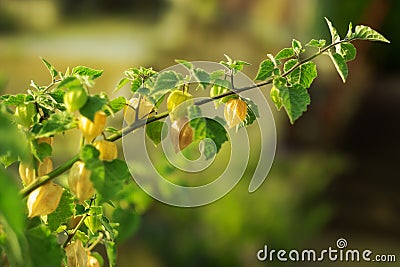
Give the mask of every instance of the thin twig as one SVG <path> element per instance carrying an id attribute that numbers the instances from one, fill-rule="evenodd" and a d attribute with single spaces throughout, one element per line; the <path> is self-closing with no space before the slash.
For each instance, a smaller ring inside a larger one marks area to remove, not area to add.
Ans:
<path id="1" fill-rule="evenodd" d="M 65 248 L 75 235 L 84 222 L 87 217 L 91 215 L 88 214 L 90 213 L 86 213 L 80 220 L 76 226 L 68 236 L 66 241 L 64 242 L 63 247 L 64 248 Z M 93 197 L 90 199 L 89 208 L 89 212 L 92 205 L 94 201 L 95 197 Z"/>
<path id="2" fill-rule="evenodd" d="M 99 232 L 99 236 L 97 238 L 87 249 L 89 251 L 90 251 L 102 240 L 104 236 L 103 232 Z"/>

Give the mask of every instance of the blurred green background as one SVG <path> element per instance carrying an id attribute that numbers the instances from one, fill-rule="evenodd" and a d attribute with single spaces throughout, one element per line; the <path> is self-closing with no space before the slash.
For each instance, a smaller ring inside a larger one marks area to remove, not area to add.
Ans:
<path id="1" fill-rule="evenodd" d="M 126 69 L 143 65 L 161 70 L 174 64 L 174 59 L 221 61 L 224 53 L 254 64 L 243 71 L 250 77 L 255 77 L 259 62 L 265 58 L 266 53 L 277 53 L 281 48 L 289 46 L 292 38 L 306 42 L 312 38 L 330 38 L 323 16 L 327 16 L 344 36 L 349 22 L 369 25 L 381 32 L 392 44 L 357 42 L 357 59 L 349 64 L 350 75 L 344 86 L 328 58 L 317 58 L 319 77 L 311 88 L 312 103 L 307 113 L 292 127 L 283 112 L 274 112 L 278 135 L 276 158 L 268 178 L 259 190 L 252 194 L 246 192 L 252 173 L 250 168 L 238 186 L 223 199 L 204 207 L 187 209 L 171 207 L 158 202 L 144 203 L 138 209 L 148 206 L 141 219 L 139 226 L 127 227 L 127 232 L 137 231 L 120 243 L 118 266 L 141 266 L 152 267 L 175 266 L 281 266 L 277 263 L 257 262 L 256 252 L 266 244 L 272 248 L 326 248 L 335 245 L 337 238 L 344 237 L 352 248 L 370 249 L 377 253 L 396 254 L 400 249 L 400 232 L 398 226 L 400 211 L 398 157 L 400 129 L 397 118 L 400 114 L 398 17 L 400 13 L 400 2 L 387 0 L 327 0 L 323 1 L 311 0 L 156 0 L 152 1 L 136 0 L 58 0 L 52 1 L 0 0 L 0 88 L 3 93 L 16 93 L 28 89 L 31 78 L 40 84 L 49 83 L 49 76 L 38 57 L 44 57 L 60 70 L 79 65 L 104 69 L 104 74 L 94 87 L 110 94 Z M 62 162 L 75 153 L 74 147 L 58 146 L 55 142 L 55 164 Z M 72 142 L 76 136 L 64 137 Z M 368 266 L 363 262 L 351 266 Z M 113 124 L 119 127 L 118 117 Z M 309 266 L 313 264 L 305 263 L 298 266 Z"/>

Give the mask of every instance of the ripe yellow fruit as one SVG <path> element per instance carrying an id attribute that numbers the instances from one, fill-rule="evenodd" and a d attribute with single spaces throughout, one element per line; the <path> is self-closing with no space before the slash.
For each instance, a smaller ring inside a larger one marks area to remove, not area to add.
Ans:
<path id="1" fill-rule="evenodd" d="M 193 141 L 194 130 L 190 127 L 188 118 L 187 117 L 183 117 L 174 121 L 171 125 L 171 129 L 170 136 L 174 146 L 175 150 L 176 153 L 182 150 L 192 143 Z"/>
<path id="2" fill-rule="evenodd" d="M 36 173 L 35 168 L 31 165 L 33 164 L 27 164 L 21 161 L 19 165 L 19 173 L 24 186 L 26 186 L 36 179 Z"/>
<path id="3" fill-rule="evenodd" d="M 85 164 L 81 161 L 76 161 L 73 165 L 70 170 L 68 178 L 68 184 L 71 191 L 79 200 L 81 202 L 82 202 L 90 198 L 95 192 L 95 190 L 92 181 L 90 180 L 91 172 L 85 168 Z"/>
<path id="4" fill-rule="evenodd" d="M 50 181 L 31 192 L 28 197 L 27 204 L 28 209 L 29 213 L 28 212 L 28 217 L 42 216 L 47 215 L 55 211 L 59 204 L 61 197 L 63 193 L 63 188 L 60 186 Z"/>
<path id="5" fill-rule="evenodd" d="M 100 152 L 99 159 L 102 160 L 111 161 L 117 158 L 118 154 L 116 143 L 104 140 L 94 141 L 93 146 Z"/>
<path id="6" fill-rule="evenodd" d="M 154 105 L 145 98 L 135 97 L 133 97 L 133 98 L 129 100 L 129 106 L 126 106 L 124 110 L 124 117 L 125 121 L 128 125 L 134 123 L 136 118 L 136 112 L 138 109 L 138 118 L 139 120 L 144 119 L 151 113 L 154 107 Z"/>
<path id="7" fill-rule="evenodd" d="M 95 113 L 94 120 L 93 122 L 87 118 L 83 116 L 80 117 L 79 124 L 79 128 L 81 131 L 83 135 L 87 140 L 91 141 L 95 138 L 101 134 L 105 127 L 106 123 L 107 116 L 106 115 L 103 111 L 99 111 Z"/>
<path id="8" fill-rule="evenodd" d="M 224 110 L 224 116 L 229 128 L 231 128 L 237 125 L 242 122 L 246 118 L 247 112 L 247 103 L 240 99 L 230 99 L 226 104 Z"/>
<path id="9" fill-rule="evenodd" d="M 88 267 L 101 267 L 101 266 L 98 260 L 94 257 L 90 255 L 89 254 L 88 263 Z"/>
<path id="10" fill-rule="evenodd" d="M 186 115 L 187 113 L 187 107 L 193 105 L 193 96 L 190 94 L 186 92 L 182 92 L 181 90 L 175 90 L 170 93 L 170 94 L 167 99 L 167 108 L 170 113 L 170 116 L 171 120 L 176 120 Z"/>
<path id="11" fill-rule="evenodd" d="M 53 163 L 50 157 L 45 157 L 47 158 L 44 158 L 43 162 L 40 162 L 38 168 L 38 177 L 43 176 L 47 174 L 52 171 L 53 171 Z"/>
<path id="12" fill-rule="evenodd" d="M 81 241 L 82 240 L 77 239 L 77 240 L 69 244 L 65 249 L 66 254 L 67 258 L 67 266 L 70 267 L 87 267 L 89 262 L 89 258 L 87 253 Z"/>

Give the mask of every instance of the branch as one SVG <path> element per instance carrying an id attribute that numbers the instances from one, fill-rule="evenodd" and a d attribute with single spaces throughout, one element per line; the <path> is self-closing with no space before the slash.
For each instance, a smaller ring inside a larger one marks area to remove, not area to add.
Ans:
<path id="1" fill-rule="evenodd" d="M 64 163 L 55 169 L 51 172 L 43 176 L 39 177 L 26 187 L 21 190 L 20 193 L 23 197 L 27 196 L 33 191 L 37 188 L 57 177 L 66 171 L 71 168 L 74 163 L 79 160 L 79 155 L 77 154 L 68 161 Z"/>
<path id="2" fill-rule="evenodd" d="M 110 141 L 115 141 L 119 139 L 137 129 L 155 121 L 162 119 L 168 116 L 169 112 L 165 112 L 150 118 L 147 121 L 143 120 L 136 121 L 132 124 L 121 130 L 120 132 L 110 136 L 107 140 Z M 227 92 L 214 97 L 197 101 L 193 104 L 199 106 L 227 96 L 257 88 L 259 88 L 272 83 L 275 77 L 271 77 L 265 81 L 255 84 L 237 89 L 234 89 Z M 316 53 L 307 58 L 304 59 L 295 64 L 292 68 L 280 75 L 280 77 L 285 77 L 291 73 L 302 65 L 310 61 L 319 56 L 333 47 L 341 43 L 346 42 L 350 42 L 355 39 L 346 40 L 341 40 L 331 44 L 320 50 Z"/>
<path id="3" fill-rule="evenodd" d="M 71 168 L 74 163 L 79 160 L 79 155 L 75 155 L 73 158 L 58 167 L 51 172 L 44 176 L 39 177 L 32 183 L 20 191 L 20 194 L 24 197 L 28 196 L 32 191 L 49 181 L 55 178 L 66 171 Z M 116 133 L 107 138 L 107 141 L 111 141 L 113 142 L 134 131 L 135 130 L 153 122 L 166 118 L 170 113 L 167 111 L 150 118 L 146 120 L 135 120 L 135 122 Z M 197 101 L 194 104 L 199 106 L 230 95 L 247 91 L 252 89 L 259 88 L 272 83 L 275 77 L 271 77 L 265 81 L 259 83 L 244 87 L 232 90 L 217 96 Z M 325 47 L 309 57 L 299 61 L 292 68 L 280 75 L 280 77 L 285 77 L 291 73 L 302 65 L 310 61 L 319 56 L 333 47 L 344 42 L 351 42 L 357 39 L 344 39 L 331 44 Z"/>

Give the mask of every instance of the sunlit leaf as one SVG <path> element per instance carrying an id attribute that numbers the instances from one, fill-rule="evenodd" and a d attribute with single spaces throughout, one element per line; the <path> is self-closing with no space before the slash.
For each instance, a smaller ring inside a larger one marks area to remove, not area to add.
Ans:
<path id="1" fill-rule="evenodd" d="M 83 66 L 78 66 L 72 69 L 72 75 L 78 75 L 76 74 L 83 76 L 87 76 L 91 78 L 91 79 L 95 79 L 101 76 L 103 72 L 103 70 L 98 70 Z"/>
<path id="2" fill-rule="evenodd" d="M 60 73 L 54 68 L 55 67 L 48 62 L 48 61 L 43 58 L 41 58 L 42 62 L 44 63 L 46 67 L 49 71 L 53 80 L 55 79 L 55 77 Z"/>
<path id="3" fill-rule="evenodd" d="M 295 84 L 289 87 L 286 86 L 286 79 L 282 78 L 278 78 L 274 80 L 274 87 L 279 91 L 279 96 L 282 100 L 282 105 L 285 109 L 291 123 L 292 125 L 307 109 L 307 107 L 310 103 L 310 98 L 306 88 L 302 87 L 300 84 Z"/>
<path id="4" fill-rule="evenodd" d="M 311 39 L 313 40 L 309 40 L 311 41 L 305 45 L 307 46 L 319 48 L 321 48 L 325 46 L 326 44 L 326 40 L 322 39 L 317 40 L 315 39 Z"/>
<path id="5" fill-rule="evenodd" d="M 332 60 L 337 71 L 342 79 L 342 80 L 345 84 L 348 74 L 348 67 L 344 58 L 340 54 L 336 53 L 335 54 L 329 53 L 329 55 Z"/>
<path id="6" fill-rule="evenodd" d="M 209 142 L 205 142 L 204 147 L 204 152 L 206 159 L 210 159 L 219 151 L 221 147 L 224 142 L 228 141 L 227 133 L 224 127 L 220 123 L 213 119 L 201 117 L 196 117 L 199 115 L 194 115 L 199 112 L 199 108 L 196 106 L 191 107 L 193 108 L 189 108 L 189 116 L 190 118 L 194 117 L 194 119 L 190 120 L 190 125 L 194 131 L 194 140 L 203 140 L 209 138 L 215 143 L 216 152 L 213 145 Z"/>
<path id="7" fill-rule="evenodd" d="M 261 62 L 259 68 L 257 75 L 255 79 L 258 80 L 265 80 L 273 75 L 274 67 L 275 67 L 273 62 L 269 59 L 268 59 Z"/>
<path id="8" fill-rule="evenodd" d="M 350 61 L 355 59 L 356 55 L 356 49 L 353 44 L 349 43 L 341 43 L 341 44 L 336 46 L 336 52 L 341 55 L 346 62 Z"/>
<path id="9" fill-rule="evenodd" d="M 278 53 L 275 57 L 276 60 L 286 59 L 294 56 L 295 54 L 293 48 L 285 48 L 278 52 Z"/>
<path id="10" fill-rule="evenodd" d="M 341 38 L 340 37 L 335 27 L 334 27 L 329 19 L 325 17 L 325 19 L 330 31 L 332 39 L 332 43 L 334 43 L 340 41 Z"/>
<path id="11" fill-rule="evenodd" d="M 362 25 L 358 25 L 355 27 L 355 31 L 353 37 L 355 39 L 367 40 L 372 41 L 379 41 L 389 43 L 391 42 L 383 36 L 383 35 L 369 27 L 369 26 Z"/>
<path id="12" fill-rule="evenodd" d="M 293 39 L 292 42 L 292 48 L 295 54 L 298 55 L 303 52 L 304 52 L 304 48 L 303 50 L 301 42 L 295 39 Z"/>
<path id="13" fill-rule="evenodd" d="M 67 223 L 69 218 L 73 217 L 74 205 L 74 199 L 72 195 L 66 190 L 64 190 L 64 191 L 58 206 L 56 210 L 52 213 L 47 216 L 47 218 L 48 226 L 51 231 L 55 231 L 62 225 Z"/>
<path id="14" fill-rule="evenodd" d="M 37 124 L 33 127 L 32 132 L 34 132 L 38 138 L 41 137 L 49 137 L 58 134 L 62 133 L 68 130 L 76 127 L 76 123 L 72 115 L 68 113 L 64 112 L 59 112 L 61 113 L 55 113 L 51 115 L 49 119 L 45 120 L 43 123 Z"/>
<path id="15" fill-rule="evenodd" d="M 103 98 L 98 95 L 90 95 L 92 96 L 88 96 L 88 98 L 84 106 L 79 110 L 82 116 L 84 116 L 90 120 L 93 121 L 94 119 L 94 117 L 97 111 L 102 110 L 102 109 L 106 103 L 107 105 L 107 99 Z"/>
<path id="16" fill-rule="evenodd" d="M 39 225 L 39 226 L 29 230 L 26 233 L 26 237 L 28 241 L 29 245 L 30 253 L 32 260 L 33 266 L 61 266 L 61 263 L 64 256 L 64 253 L 61 247 L 58 243 L 56 236 L 46 227 L 43 225 Z"/>
<path id="17" fill-rule="evenodd" d="M 155 121 L 146 125 L 146 134 L 148 138 L 150 138 L 156 147 L 162 140 L 162 136 L 166 136 L 166 134 L 162 135 L 163 128 L 167 131 L 167 127 L 162 127 L 164 126 L 164 123 L 160 121 Z"/>

